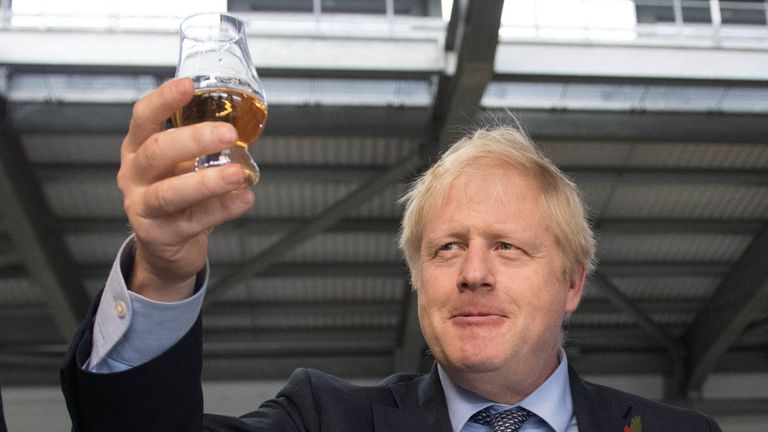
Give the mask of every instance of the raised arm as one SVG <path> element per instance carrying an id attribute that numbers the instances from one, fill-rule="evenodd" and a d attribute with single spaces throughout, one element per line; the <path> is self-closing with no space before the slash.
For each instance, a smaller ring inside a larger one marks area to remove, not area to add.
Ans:
<path id="1" fill-rule="evenodd" d="M 144 97 L 135 104 L 129 131 L 121 148 L 121 164 L 116 183 L 124 195 L 124 208 L 136 237 L 135 263 L 128 282 L 131 290 L 150 299 L 162 301 L 176 301 L 190 296 L 193 290 L 195 275 L 204 265 L 207 257 L 208 233 L 214 226 L 242 215 L 254 202 L 252 190 L 242 187 L 244 173 L 238 163 L 194 172 L 191 163 L 197 156 L 220 151 L 235 145 L 237 132 L 231 125 L 219 122 L 209 122 L 165 131 L 165 122 L 174 112 L 191 100 L 193 93 L 192 81 L 188 79 L 176 79 L 166 83 Z"/>

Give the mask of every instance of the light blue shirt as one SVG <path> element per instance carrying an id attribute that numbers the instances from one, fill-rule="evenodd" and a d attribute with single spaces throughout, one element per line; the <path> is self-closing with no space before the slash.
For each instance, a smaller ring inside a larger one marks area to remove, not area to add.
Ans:
<path id="1" fill-rule="evenodd" d="M 520 430 L 522 432 L 574 432 L 578 431 L 573 409 L 566 353 L 560 349 L 560 364 L 548 379 L 532 393 L 522 400 L 516 405 L 526 408 L 534 414 L 524 424 Z M 493 406 L 499 410 L 510 408 L 513 405 L 498 404 L 484 398 L 453 383 L 438 363 L 438 370 L 446 398 L 449 415 L 454 432 L 490 432 L 490 427 L 468 422 L 469 418 L 476 412 L 488 406 Z"/>
<path id="2" fill-rule="evenodd" d="M 197 276 L 198 291 L 191 297 L 179 302 L 156 302 L 128 290 L 122 268 L 132 266 L 134 257 L 133 250 L 133 237 L 130 237 L 122 246 L 114 263 L 102 294 L 101 301 L 96 314 L 93 334 L 91 355 L 84 368 L 92 372 L 101 373 L 110 373 L 119 372 L 147 362 L 169 349 L 189 331 L 196 321 L 202 307 L 208 275 L 208 264 Z"/>
<path id="3" fill-rule="evenodd" d="M 83 368 L 95 373 L 112 373 L 126 370 L 151 360 L 170 348 L 190 330 L 201 310 L 208 280 L 208 265 L 198 274 L 196 292 L 192 297 L 178 302 L 156 302 L 128 290 L 123 269 L 132 266 L 133 258 L 132 236 L 122 245 L 108 278 L 95 319 L 91 357 Z M 578 432 L 573 410 L 566 354 L 561 348 L 559 355 L 560 363 L 552 375 L 532 393 L 518 404 L 535 414 L 523 426 L 519 432 Z M 439 364 L 438 371 L 444 391 L 453 432 L 488 432 L 491 428 L 467 421 L 476 411 L 492 405 L 500 410 L 512 407 L 504 404 L 497 404 L 454 384 Z"/>

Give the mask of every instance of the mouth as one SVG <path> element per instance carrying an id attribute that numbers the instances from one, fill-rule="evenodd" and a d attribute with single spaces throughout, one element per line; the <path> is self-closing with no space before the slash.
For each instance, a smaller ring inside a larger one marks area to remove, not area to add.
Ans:
<path id="1" fill-rule="evenodd" d="M 494 311 L 459 311 L 451 316 L 451 321 L 459 325 L 497 325 L 503 322 L 507 318 L 504 314 Z"/>

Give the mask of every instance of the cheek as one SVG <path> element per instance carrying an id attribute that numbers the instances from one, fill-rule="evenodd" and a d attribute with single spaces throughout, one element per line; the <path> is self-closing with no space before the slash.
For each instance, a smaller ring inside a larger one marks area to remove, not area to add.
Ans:
<path id="1" fill-rule="evenodd" d="M 424 295 L 420 291 L 418 299 L 418 304 L 417 308 L 419 325 L 423 336 L 426 343 L 430 346 L 434 345 L 435 339 L 434 335 L 436 325 L 434 321 L 435 316 L 432 312 L 430 304 L 425 302 Z"/>
<path id="2" fill-rule="evenodd" d="M 510 305 L 515 305 L 521 315 L 527 316 L 534 320 L 547 319 L 545 320 L 555 319 L 559 316 L 564 315 L 568 306 L 567 285 L 560 281 L 549 279 L 542 280 L 542 279 L 531 278 L 530 280 L 523 279 L 519 279 L 520 283 L 516 284 L 516 288 L 507 290 L 505 302 Z"/>

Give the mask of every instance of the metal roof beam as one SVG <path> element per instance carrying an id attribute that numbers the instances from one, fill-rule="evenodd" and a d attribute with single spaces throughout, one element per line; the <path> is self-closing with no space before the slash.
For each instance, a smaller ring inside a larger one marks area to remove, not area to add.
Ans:
<path id="1" fill-rule="evenodd" d="M 754 143 L 765 144 L 768 133 L 768 125 L 763 114 L 728 114 L 711 112 L 703 113 L 661 112 L 615 112 L 595 110 L 583 110 L 515 109 L 514 101 L 510 101 L 510 109 L 537 142 L 560 139 L 567 140 L 617 140 L 623 143 L 635 141 L 644 142 L 651 140 L 682 143 Z M 482 116 L 484 122 L 494 124 L 501 118 L 510 118 L 507 110 L 485 110 Z"/>
<path id="2" fill-rule="evenodd" d="M 707 377 L 717 365 L 719 361 L 752 321 L 763 311 L 768 301 L 768 266 L 765 261 L 768 256 L 768 224 L 766 224 L 731 269 L 695 320 L 686 334 L 689 347 L 689 374 L 686 389 L 695 396 L 700 393 L 703 384 Z"/>
<path id="3" fill-rule="evenodd" d="M 73 258 L 59 233 L 51 229 L 53 216 L 46 202 L 35 174 L 25 154 L 19 138 L 9 121 L 4 97 L 0 96 L 0 200 L 3 204 L 0 208 L 0 212 L 7 235 L 11 238 L 31 280 L 40 290 L 47 303 L 61 337 L 68 340 L 75 331 L 79 322 L 84 316 L 90 301 L 87 295 Z"/>
<path id="4" fill-rule="evenodd" d="M 393 166 L 381 175 L 377 176 L 362 184 L 350 193 L 306 223 L 292 230 L 257 255 L 248 259 L 242 264 L 213 284 L 212 289 L 206 297 L 206 305 L 225 298 L 226 292 L 255 275 L 263 273 L 292 251 L 315 235 L 334 225 L 346 215 L 391 185 L 410 177 L 422 166 L 421 156 L 416 152 Z"/>
<path id="5" fill-rule="evenodd" d="M 267 70 L 315 71 L 320 70 L 343 71 L 369 71 L 436 72 L 443 69 L 443 55 L 439 39 L 443 33 L 441 19 L 410 20 L 411 28 L 401 28 L 397 38 L 385 33 L 378 35 L 362 35 L 359 28 L 353 33 L 338 35 L 333 32 L 293 32 L 287 35 L 284 30 L 270 34 L 254 27 L 266 24 L 253 22 L 247 29 L 251 55 L 261 73 Z M 43 31 L 32 29 L 5 31 L 0 39 L 0 64 L 19 66 L 45 66 L 49 72 L 58 68 L 66 70 L 85 66 L 103 68 L 135 69 L 145 72 L 172 73 L 178 54 L 178 28 L 174 26 L 165 31 L 134 31 L 73 29 L 67 30 L 47 29 Z M 318 23 L 309 20 L 306 25 L 313 27 Z"/>
<path id="6" fill-rule="evenodd" d="M 597 272 L 591 277 L 590 285 L 597 287 L 604 293 L 610 302 L 620 310 L 632 317 L 639 326 L 658 341 L 669 352 L 671 361 L 671 371 L 669 375 L 665 392 L 668 398 L 678 397 L 682 395 L 681 391 L 684 379 L 684 357 L 686 349 L 683 343 L 669 334 L 659 325 L 655 322 L 603 274 Z"/>
<path id="7" fill-rule="evenodd" d="M 463 134 L 468 126 L 475 125 L 477 115 L 480 110 L 480 102 L 487 86 L 494 76 L 494 63 L 498 41 L 498 33 L 503 5 L 503 1 L 454 0 L 445 43 L 448 58 L 456 58 L 455 71 L 446 73 L 440 76 L 433 110 L 433 140 L 427 143 L 425 154 L 427 160 L 432 160 Z"/>

